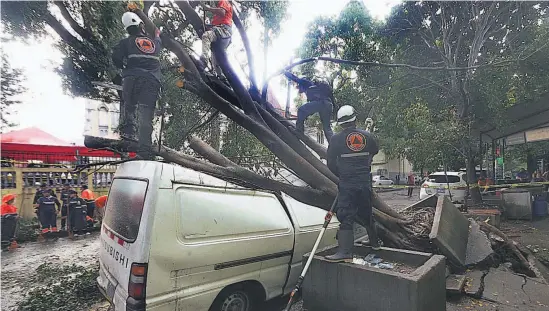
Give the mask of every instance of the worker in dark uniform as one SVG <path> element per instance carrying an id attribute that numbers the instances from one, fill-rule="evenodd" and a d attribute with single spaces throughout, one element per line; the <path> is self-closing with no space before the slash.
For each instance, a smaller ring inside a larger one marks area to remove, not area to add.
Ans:
<path id="1" fill-rule="evenodd" d="M 81 234 L 86 227 L 87 207 L 86 201 L 83 199 L 78 197 L 77 191 L 71 189 L 70 193 L 70 197 L 68 203 L 68 209 L 70 218 L 69 221 L 69 225 L 71 232 L 77 235 Z"/>
<path id="2" fill-rule="evenodd" d="M 37 204 L 39 198 L 43 196 L 43 191 L 47 190 L 47 185 L 45 183 L 41 183 L 39 188 L 37 189 L 33 200 L 33 204 Z"/>
<path id="3" fill-rule="evenodd" d="M 307 102 L 298 108 L 296 126 L 297 130 L 302 133 L 304 132 L 304 122 L 309 116 L 315 113 L 319 113 L 320 118 L 327 141 L 330 142 L 330 140 L 333 135 L 330 122 L 332 117 L 334 100 L 332 88 L 325 82 L 317 81 L 311 81 L 307 79 L 298 77 L 289 72 L 284 72 L 285 76 L 296 83 L 298 88 L 299 93 L 305 93 L 307 97 Z"/>
<path id="4" fill-rule="evenodd" d="M 137 154 L 144 159 L 152 159 L 152 155 L 148 150 L 152 144 L 153 119 L 161 85 L 161 75 L 159 55 L 162 49 L 159 29 L 147 19 L 142 20 L 139 16 L 145 17 L 144 13 L 132 2 L 127 7 L 133 12 L 125 12 L 122 17 L 122 22 L 129 35 L 123 39 L 114 47 L 112 57 L 113 63 L 122 70 L 122 99 L 120 127 L 121 136 L 130 140 L 139 142 L 141 148 Z"/>
<path id="5" fill-rule="evenodd" d="M 333 136 L 330 142 L 327 153 L 327 163 L 330 170 L 339 177 L 338 192 L 338 198 L 336 214 L 340 224 L 338 235 L 338 252 L 325 258 L 330 261 L 335 262 L 353 260 L 352 250 L 354 243 L 353 225 L 357 214 L 367 221 L 365 225 L 372 248 L 377 250 L 380 246 L 372 216 L 371 187 L 371 165 L 373 156 L 379 152 L 377 141 L 370 132 L 356 128 L 356 115 L 353 107 L 346 105 L 337 110 L 337 123 L 342 127 L 342 131 Z"/>
<path id="6" fill-rule="evenodd" d="M 70 194 L 71 190 L 70 185 L 66 184 L 65 184 L 61 192 L 60 197 L 62 205 L 61 212 L 61 230 L 66 232 L 67 228 L 66 227 L 68 215 L 68 202 L 70 198 Z"/>
<path id="7" fill-rule="evenodd" d="M 42 229 L 42 234 L 53 232 L 57 232 L 57 215 L 61 207 L 59 200 L 54 196 L 52 190 L 45 190 L 42 197 L 38 199 L 37 203 L 33 205 L 37 208 L 37 209 Z"/>

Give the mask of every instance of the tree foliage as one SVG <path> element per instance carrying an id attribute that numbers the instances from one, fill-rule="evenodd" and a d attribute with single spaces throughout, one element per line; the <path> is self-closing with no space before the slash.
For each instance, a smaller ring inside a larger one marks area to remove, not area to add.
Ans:
<path id="1" fill-rule="evenodd" d="M 3 52 L 2 55 L 1 84 L 0 104 L 1 114 L 1 121 L 2 125 L 1 128 L 2 133 L 5 129 L 14 125 L 9 119 L 11 112 L 10 110 L 22 102 L 19 95 L 25 92 L 25 88 L 22 83 L 24 75 L 21 69 L 16 68 L 12 68 L 5 54 Z"/>

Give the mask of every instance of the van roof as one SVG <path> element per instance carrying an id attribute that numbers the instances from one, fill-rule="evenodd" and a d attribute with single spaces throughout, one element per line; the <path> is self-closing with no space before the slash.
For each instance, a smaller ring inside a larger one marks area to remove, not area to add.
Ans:
<path id="1" fill-rule="evenodd" d="M 174 181 L 182 183 L 213 186 L 215 187 L 246 188 L 220 179 L 207 174 L 198 172 L 194 170 L 182 167 L 178 165 L 168 163 L 164 163 L 156 161 L 131 161 L 121 164 L 118 168 L 114 177 L 122 177 L 147 179 L 151 179 L 156 177 L 160 177 L 160 187 L 171 187 L 171 183 Z"/>

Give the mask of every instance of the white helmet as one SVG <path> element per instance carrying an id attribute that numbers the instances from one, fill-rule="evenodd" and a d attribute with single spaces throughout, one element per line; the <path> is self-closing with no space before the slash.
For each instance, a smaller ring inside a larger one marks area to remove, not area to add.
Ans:
<path id="1" fill-rule="evenodd" d="M 131 26 L 137 26 L 141 24 L 142 22 L 138 15 L 132 12 L 125 12 L 122 17 L 122 22 L 125 28 L 126 29 Z"/>
<path id="2" fill-rule="evenodd" d="M 337 123 L 339 124 L 343 124 L 355 121 L 356 120 L 356 116 L 355 111 L 353 107 L 349 105 L 344 105 L 338 110 L 337 115 Z"/>

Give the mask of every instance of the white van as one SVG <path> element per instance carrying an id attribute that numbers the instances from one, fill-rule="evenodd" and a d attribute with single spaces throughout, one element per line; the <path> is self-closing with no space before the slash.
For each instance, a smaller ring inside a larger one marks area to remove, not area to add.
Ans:
<path id="1" fill-rule="evenodd" d="M 100 273 L 97 282 L 102 293 L 113 305 L 115 311 L 154 310 L 203 311 L 251 310 L 263 301 L 288 293 L 293 289 L 301 271 L 302 256 L 311 249 L 324 221 L 325 211 L 299 202 L 284 194 L 243 188 L 210 176 L 174 165 L 149 161 L 135 161 L 122 164 L 117 170 L 111 186 L 101 232 Z M 334 216 L 320 247 L 334 244 L 338 223 Z"/>

